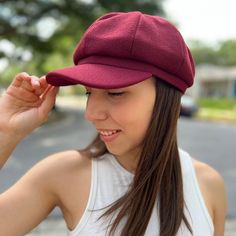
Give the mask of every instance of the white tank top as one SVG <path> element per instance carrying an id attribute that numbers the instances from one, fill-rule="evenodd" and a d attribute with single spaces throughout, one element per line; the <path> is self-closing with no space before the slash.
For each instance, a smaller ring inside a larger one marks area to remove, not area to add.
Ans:
<path id="1" fill-rule="evenodd" d="M 129 185 L 133 179 L 134 175 L 125 169 L 112 154 L 106 154 L 96 159 L 92 159 L 92 179 L 89 197 L 86 208 L 77 226 L 72 231 L 68 230 L 68 236 L 105 236 L 108 226 L 110 217 L 107 221 L 103 221 L 107 218 L 105 216 L 98 221 L 95 220 L 108 209 L 93 211 L 92 210 L 100 209 L 112 203 L 123 195 L 128 189 Z M 214 229 L 212 221 L 207 209 L 200 191 L 195 172 L 191 158 L 188 153 L 180 149 L 179 149 L 181 164 L 183 178 L 184 194 L 185 202 L 187 206 L 188 210 L 185 209 L 185 213 L 193 231 L 193 236 L 214 236 Z M 154 207 L 148 226 L 145 233 L 145 236 L 159 236 L 158 207 Z M 190 236 L 190 233 L 183 222 L 176 236 Z M 115 236 L 121 236 L 121 231 L 126 221 L 125 217 L 117 227 Z"/>

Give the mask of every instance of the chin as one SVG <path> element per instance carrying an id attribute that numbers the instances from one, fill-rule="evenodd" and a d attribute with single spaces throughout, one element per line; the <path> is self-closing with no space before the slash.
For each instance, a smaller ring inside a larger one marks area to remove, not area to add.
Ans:
<path id="1" fill-rule="evenodd" d="M 124 153 L 119 150 L 115 150 L 115 148 L 108 147 L 106 144 L 107 149 L 109 153 L 115 156 L 120 156 L 124 154 Z"/>

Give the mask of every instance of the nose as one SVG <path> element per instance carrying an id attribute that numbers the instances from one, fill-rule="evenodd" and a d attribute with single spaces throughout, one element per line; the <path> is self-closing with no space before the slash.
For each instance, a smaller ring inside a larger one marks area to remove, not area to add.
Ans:
<path id="1" fill-rule="evenodd" d="M 91 94 L 88 98 L 85 112 L 84 116 L 86 120 L 90 121 L 91 122 L 99 121 L 104 120 L 106 119 L 108 115 L 106 107 L 106 103 L 101 97 Z"/>

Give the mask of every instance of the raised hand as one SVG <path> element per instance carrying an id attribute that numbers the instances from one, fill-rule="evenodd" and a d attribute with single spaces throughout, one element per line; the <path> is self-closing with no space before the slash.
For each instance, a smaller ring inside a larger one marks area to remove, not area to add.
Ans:
<path id="1" fill-rule="evenodd" d="M 0 99 L 0 131 L 6 133 L 10 133 L 16 135 L 20 137 L 24 137 L 47 120 L 49 112 L 50 112 L 55 102 L 56 95 L 58 91 L 58 88 L 47 84 L 45 77 L 38 78 L 34 76 L 31 76 L 24 72 L 17 75 Z"/>

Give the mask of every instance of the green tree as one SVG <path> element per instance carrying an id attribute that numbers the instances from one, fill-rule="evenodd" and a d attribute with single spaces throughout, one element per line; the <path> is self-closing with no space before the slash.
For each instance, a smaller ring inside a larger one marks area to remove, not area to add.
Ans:
<path id="1" fill-rule="evenodd" d="M 16 48 L 21 48 L 28 51 L 32 54 L 32 60 L 28 61 L 24 63 L 24 58 L 22 53 L 17 51 L 12 55 L 8 55 L 0 50 L 0 57 L 9 57 L 10 65 L 1 75 L 1 82 L 11 80 L 14 73 L 18 70 L 25 70 L 32 74 L 41 75 L 50 70 L 60 67 L 67 66 L 72 64 L 72 53 L 75 46 L 88 26 L 97 18 L 103 14 L 110 11 L 134 11 L 138 10 L 146 13 L 153 14 L 164 15 L 161 2 L 156 0 L 117 0 L 115 1 L 107 0 L 37 0 L 33 1 L 29 0 L 19 0 L 15 1 L 7 0 L 0 1 L 0 39 L 6 39 L 13 43 Z M 53 32 L 47 34 L 50 27 L 55 29 Z"/>
<path id="2" fill-rule="evenodd" d="M 200 41 L 192 41 L 190 45 L 191 49 L 191 51 L 195 60 L 196 64 L 207 63 L 215 64 L 217 60 L 216 57 L 216 51 L 215 49 Z"/>
<path id="3" fill-rule="evenodd" d="M 207 45 L 202 42 L 198 41 L 192 41 L 190 44 L 191 51 L 195 60 L 196 64 L 208 63 L 211 64 L 220 65 L 231 66 L 235 66 L 236 64 L 236 40 L 226 40 L 228 41 L 223 41 L 218 44 L 218 45 L 214 47 Z"/>
<path id="4" fill-rule="evenodd" d="M 217 53 L 218 54 L 219 62 L 219 63 L 223 65 L 236 66 L 236 40 L 229 40 L 224 42 L 223 43 L 222 41 L 221 46 Z"/>

